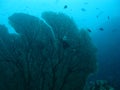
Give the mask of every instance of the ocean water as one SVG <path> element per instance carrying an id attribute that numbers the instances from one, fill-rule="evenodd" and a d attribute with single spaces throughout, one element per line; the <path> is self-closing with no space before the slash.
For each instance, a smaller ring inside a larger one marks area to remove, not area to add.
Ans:
<path id="1" fill-rule="evenodd" d="M 94 82 L 98 80 L 106 80 L 109 84 L 111 86 L 116 90 L 120 90 L 120 4 L 119 6 L 120 2 L 119 0 L 0 0 L 0 23 L 1 25 L 5 25 L 8 29 L 10 34 L 11 33 L 16 33 L 13 27 L 10 26 L 8 17 L 14 14 L 15 13 L 23 13 L 35 16 L 41 19 L 41 13 L 45 11 L 50 11 L 58 13 L 63 13 L 67 15 L 73 19 L 79 29 L 85 29 L 89 34 L 91 38 L 93 43 L 97 49 L 97 71 L 89 76 L 87 82 L 89 86 L 89 82 Z M 54 89 L 45 89 L 48 90 L 56 90 Z M 68 46 L 70 46 L 65 43 L 66 47 Z"/>

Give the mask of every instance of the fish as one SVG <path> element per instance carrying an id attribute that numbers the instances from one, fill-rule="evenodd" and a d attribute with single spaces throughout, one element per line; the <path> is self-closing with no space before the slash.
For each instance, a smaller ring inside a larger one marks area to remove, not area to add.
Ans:
<path id="1" fill-rule="evenodd" d="M 64 9 L 67 9 L 69 7 L 66 5 L 65 4 Z"/>
<path id="2" fill-rule="evenodd" d="M 81 8 L 81 11 L 85 12 L 87 10 L 85 8 Z"/>
<path id="3" fill-rule="evenodd" d="M 105 12 L 101 11 L 96 15 L 96 18 L 98 18 Z"/>
<path id="4" fill-rule="evenodd" d="M 108 16 L 107 18 L 109 21 L 110 17 L 110 16 Z"/>
<path id="5" fill-rule="evenodd" d="M 96 8 L 96 10 L 99 10 L 99 8 Z"/>
<path id="6" fill-rule="evenodd" d="M 96 17 L 97 18 L 99 18 L 98 14 Z"/>
<path id="7" fill-rule="evenodd" d="M 112 29 L 112 32 L 114 32 L 118 31 L 118 29 Z"/>
<path id="8" fill-rule="evenodd" d="M 99 28 L 100 31 L 104 31 L 104 28 L 100 27 L 102 28 Z"/>
<path id="9" fill-rule="evenodd" d="M 85 5 L 89 4 L 87 3 L 89 2 L 84 2 Z"/>
<path id="10" fill-rule="evenodd" d="M 92 32 L 91 29 L 87 29 L 88 32 Z"/>

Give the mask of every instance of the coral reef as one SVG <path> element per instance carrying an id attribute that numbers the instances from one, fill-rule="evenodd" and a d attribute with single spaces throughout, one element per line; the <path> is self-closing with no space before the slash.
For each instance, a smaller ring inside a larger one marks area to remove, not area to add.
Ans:
<path id="1" fill-rule="evenodd" d="M 0 25 L 0 73 L 1 71 L 0 78 L 0 89 L 3 90 L 83 90 L 86 80 L 89 74 L 94 73 L 96 70 L 96 49 L 93 44 L 89 35 L 85 30 L 79 30 L 74 22 L 71 18 L 66 15 L 62 13 L 46 12 L 45 11 L 42 15 L 43 21 L 38 18 L 34 16 L 22 13 L 16 13 L 9 17 L 9 21 L 10 25 L 14 28 L 17 33 L 18 34 L 12 34 L 8 33 L 7 29 L 4 25 Z"/>
<path id="2" fill-rule="evenodd" d="M 93 83 L 89 88 L 89 90 L 113 90 L 115 89 L 111 86 L 109 84 L 106 80 L 97 80 L 94 82 Z"/>

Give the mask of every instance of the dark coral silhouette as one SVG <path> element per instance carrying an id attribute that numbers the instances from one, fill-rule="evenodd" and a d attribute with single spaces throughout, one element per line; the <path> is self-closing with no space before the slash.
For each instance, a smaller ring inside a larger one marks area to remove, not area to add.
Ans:
<path id="1" fill-rule="evenodd" d="M 27 14 L 21 13 L 16 13 L 9 17 L 9 21 L 10 25 L 14 28 L 17 33 L 18 34 L 9 34 L 6 27 L 4 25 L 0 25 L 0 89 L 3 90 L 83 90 L 86 80 L 89 74 L 94 72 L 95 70 L 96 72 L 96 49 L 92 43 L 90 38 L 88 34 L 85 30 L 79 30 L 73 20 L 69 17 L 68 16 L 61 13 L 46 12 L 42 14 L 43 21 L 38 18 Z"/>

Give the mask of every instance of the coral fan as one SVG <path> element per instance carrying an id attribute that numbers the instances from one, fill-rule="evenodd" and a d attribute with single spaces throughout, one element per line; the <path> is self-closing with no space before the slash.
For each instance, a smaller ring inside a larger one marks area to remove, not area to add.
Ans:
<path id="1" fill-rule="evenodd" d="M 18 34 L 9 34 L 6 27 L 0 24 L 0 73 L 1 71 L 0 78 L 0 89 L 3 90 L 83 90 L 86 80 L 89 74 L 94 72 L 96 69 L 96 49 L 92 43 L 87 31 L 81 30 L 79 30 L 72 19 L 66 15 L 62 14 L 64 13 L 45 12 L 41 15 L 44 20 L 44 21 L 34 16 L 22 13 L 16 13 L 9 17 L 9 21 L 10 25 L 14 28 L 17 33 Z"/>

